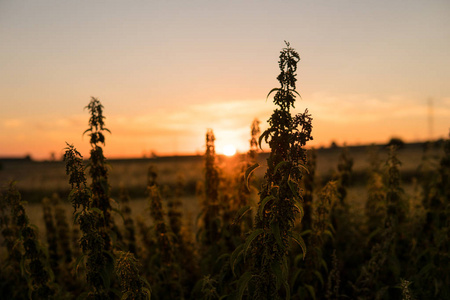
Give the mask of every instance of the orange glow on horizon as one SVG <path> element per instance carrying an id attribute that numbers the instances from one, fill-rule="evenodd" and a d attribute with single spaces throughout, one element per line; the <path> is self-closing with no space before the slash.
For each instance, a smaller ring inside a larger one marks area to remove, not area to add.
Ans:
<path id="1" fill-rule="evenodd" d="M 224 155 L 228 156 L 231 157 L 229 156 L 234 156 L 236 153 L 236 149 L 233 145 L 229 144 L 228 144 L 224 146 L 222 151 Z"/>

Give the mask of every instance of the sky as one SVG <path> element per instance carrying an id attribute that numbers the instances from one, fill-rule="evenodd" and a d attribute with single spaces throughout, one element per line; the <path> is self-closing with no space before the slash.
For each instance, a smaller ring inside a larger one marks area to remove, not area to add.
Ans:
<path id="1" fill-rule="evenodd" d="M 278 85 L 278 57 L 286 39 L 299 54 L 297 91 L 302 95 L 296 104 L 296 114 L 307 107 L 313 118 L 313 140 L 309 146 L 328 146 L 333 141 L 339 144 L 385 143 L 392 137 L 399 137 L 408 142 L 448 137 L 450 125 L 450 6 L 449 0 L 309 1 L 197 1 L 94 1 L 0 0 L 0 157 L 29 155 L 37 159 L 48 159 L 53 152 L 59 158 L 67 142 L 74 145 L 86 157 L 90 151 L 89 138 L 81 135 L 88 126 L 89 113 L 84 108 L 94 96 L 105 106 L 106 125 L 112 132 L 106 136 L 105 154 L 109 157 L 141 157 L 152 152 L 161 155 L 202 154 L 205 150 L 205 135 L 208 128 L 214 129 L 217 153 L 227 144 L 232 144 L 241 152 L 248 151 L 251 125 L 254 118 L 259 118 L 263 131 L 274 108 L 270 97 L 265 101 L 269 91 Z"/>

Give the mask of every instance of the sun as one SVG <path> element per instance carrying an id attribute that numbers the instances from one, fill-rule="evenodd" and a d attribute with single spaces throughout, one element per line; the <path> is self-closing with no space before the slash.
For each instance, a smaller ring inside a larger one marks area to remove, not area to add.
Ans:
<path id="1" fill-rule="evenodd" d="M 232 156 L 236 153 L 236 149 L 233 145 L 229 144 L 228 144 L 223 147 L 223 154 L 227 156 Z"/>

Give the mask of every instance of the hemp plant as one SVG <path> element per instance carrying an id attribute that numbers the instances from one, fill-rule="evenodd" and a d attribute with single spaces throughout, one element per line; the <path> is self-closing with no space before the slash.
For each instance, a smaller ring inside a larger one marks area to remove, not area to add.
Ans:
<path id="1" fill-rule="evenodd" d="M 122 299 L 129 299 L 144 300 L 151 298 L 151 291 L 149 283 L 139 274 L 139 262 L 132 253 L 119 251 L 118 254 L 118 258 L 116 263 L 115 270 L 119 278 L 122 289 Z"/>
<path id="2" fill-rule="evenodd" d="M 219 206 L 219 182 L 220 184 L 219 172 L 216 164 L 215 145 L 214 146 L 215 137 L 212 130 L 208 129 L 206 136 L 205 168 L 205 176 L 204 197 L 202 205 L 202 217 L 203 225 L 202 232 L 200 236 L 202 245 L 206 248 L 216 243 L 220 237 L 220 229 L 218 224 L 221 220 L 218 220 L 220 211 Z"/>
<path id="3" fill-rule="evenodd" d="M 10 182 L 6 195 L 3 199 L 10 208 L 11 220 L 16 228 L 18 233 L 16 241 L 17 245 L 13 247 L 23 247 L 23 254 L 15 256 L 21 259 L 20 264 L 20 268 L 28 286 L 28 295 L 29 299 L 48 299 L 53 297 L 58 286 L 53 280 L 53 274 L 48 262 L 45 251 L 38 238 L 38 233 L 35 226 L 31 224 L 25 210 L 24 203 L 21 198 L 21 194 L 17 189 L 14 182 Z M 10 256 L 13 253 L 9 251 Z"/>
<path id="4" fill-rule="evenodd" d="M 98 99 L 92 97 L 90 102 L 86 107 L 89 111 L 91 116 L 89 120 L 89 127 L 83 134 L 89 133 L 91 148 L 90 155 L 89 174 L 92 179 L 91 189 L 92 191 L 92 206 L 97 208 L 102 212 L 103 216 L 101 219 L 101 233 L 105 242 L 105 246 L 107 250 L 111 249 L 111 239 L 109 235 L 111 233 L 111 229 L 116 229 L 113 231 L 117 236 L 119 233 L 111 216 L 110 189 L 108 181 L 108 174 L 107 163 L 101 145 L 105 146 L 105 137 L 104 132 L 106 131 L 110 133 L 110 130 L 105 127 L 103 112 L 103 106 Z"/>
<path id="5" fill-rule="evenodd" d="M 69 198 L 75 210 L 75 222 L 79 223 L 82 236 L 79 241 L 83 254 L 82 258 L 87 257 L 85 265 L 86 269 L 86 279 L 90 287 L 89 298 L 100 299 L 109 299 L 108 293 L 110 281 L 110 277 L 114 266 L 112 256 L 105 251 L 105 240 L 99 229 L 102 221 L 102 212 L 97 208 L 92 206 L 92 192 L 87 186 L 85 171 L 81 154 L 73 146 L 68 144 L 64 157 L 66 164 L 66 174 L 69 175 L 69 182 L 72 188 Z M 81 206 L 81 211 L 77 211 Z"/>
<path id="6" fill-rule="evenodd" d="M 237 235 L 241 235 L 242 232 L 246 232 L 252 228 L 252 215 L 248 212 L 250 208 L 252 192 L 252 186 L 251 184 L 252 178 L 248 177 L 246 180 L 242 180 L 246 170 L 257 163 L 258 155 L 258 138 L 260 134 L 260 121 L 255 118 L 250 127 L 251 138 L 250 141 L 250 148 L 246 155 L 244 164 L 236 179 L 237 192 L 235 204 L 233 208 L 237 217 L 233 223 L 238 223 L 237 221 L 240 221 L 234 228 Z"/>
<path id="7" fill-rule="evenodd" d="M 291 112 L 298 94 L 296 90 L 296 76 L 297 64 L 301 57 L 287 42 L 286 47 L 282 49 L 279 59 L 280 74 L 277 78 L 280 83 L 281 87 L 272 89 L 269 93 L 276 92 L 273 102 L 277 106 L 268 122 L 270 127 L 260 135 L 259 144 L 264 139 L 270 146 L 271 152 L 267 162 L 268 166 L 261 189 L 259 193 L 260 198 L 256 215 L 254 228 L 247 238 L 243 248 L 239 248 L 245 256 L 247 250 L 251 252 L 253 259 L 252 267 L 250 271 L 243 274 L 238 282 L 238 298 L 242 297 L 247 285 L 251 299 L 276 299 L 284 294 L 288 299 L 290 290 L 287 278 L 287 253 L 291 239 L 297 241 L 306 253 L 306 249 L 303 239 L 292 230 L 297 216 L 302 217 L 303 211 L 300 192 L 300 185 L 306 166 L 306 151 L 304 147 L 308 141 L 312 139 L 311 133 L 312 127 L 312 119 L 307 109 L 302 113 L 292 116 Z M 284 293 L 280 290 L 284 285 Z"/>

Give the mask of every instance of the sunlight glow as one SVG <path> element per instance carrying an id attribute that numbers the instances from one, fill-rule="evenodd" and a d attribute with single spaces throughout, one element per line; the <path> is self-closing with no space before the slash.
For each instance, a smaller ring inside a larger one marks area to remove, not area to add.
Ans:
<path id="1" fill-rule="evenodd" d="M 236 149 L 233 145 L 229 144 L 223 147 L 223 154 L 227 156 L 232 156 L 236 153 Z"/>

